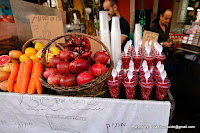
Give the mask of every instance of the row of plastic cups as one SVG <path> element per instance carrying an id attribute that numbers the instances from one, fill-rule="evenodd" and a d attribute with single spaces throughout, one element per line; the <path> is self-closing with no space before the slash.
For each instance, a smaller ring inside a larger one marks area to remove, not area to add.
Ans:
<path id="1" fill-rule="evenodd" d="M 171 86 L 170 81 L 167 77 L 163 80 L 165 81 L 162 81 L 161 76 L 159 71 L 155 68 L 153 71 L 153 73 L 151 73 L 149 78 L 148 81 L 153 81 L 153 77 L 155 79 L 156 93 L 156 99 L 160 100 L 164 100 L 166 95 L 167 91 L 170 87 Z M 140 76 L 140 81 L 146 80 L 144 76 L 144 72 L 141 71 L 141 69 L 140 69 L 140 73 L 139 78 Z M 149 94 L 148 92 L 145 96 L 143 93 L 143 99 L 146 98 L 150 98 L 148 97 L 149 95 Z M 148 91 L 147 90 L 145 91 L 149 92 L 151 91 L 150 87 Z M 142 87 L 142 84 L 139 85 Z M 149 99 L 145 99 L 147 100 Z M 144 90 L 144 87 L 143 88 Z M 142 93 L 142 90 L 141 91 Z"/>
<path id="2" fill-rule="evenodd" d="M 120 88 L 120 86 L 122 83 L 125 89 L 126 97 L 129 99 L 134 99 L 135 95 L 135 87 L 137 86 L 138 82 L 138 77 L 136 72 L 133 72 L 133 76 L 131 80 L 128 79 L 127 76 L 123 76 L 123 70 L 121 70 L 120 73 L 116 79 L 114 81 L 112 77 L 108 79 L 107 83 L 108 83 L 109 88 L 111 96 L 114 98 L 119 98 Z M 145 75 L 140 74 L 140 82 L 139 82 L 141 89 L 141 98 L 145 100 L 149 100 L 151 95 L 152 89 L 154 85 L 154 82 L 152 78 L 152 74 L 150 77 L 147 82 L 146 80 L 144 76 Z M 156 87 L 156 99 L 160 100 L 164 100 L 168 89 L 169 89 L 171 85 L 169 80 L 166 78 L 164 81 L 164 83 L 161 79 L 157 79 L 155 83 Z"/>
<path id="3" fill-rule="evenodd" d="M 132 57 L 134 64 L 134 68 L 137 70 L 139 70 L 142 60 L 146 60 L 147 61 L 148 69 L 150 70 L 153 65 L 155 65 L 153 66 L 157 65 L 158 62 L 161 61 L 162 65 L 165 59 L 166 58 L 164 54 L 160 55 L 152 56 L 154 55 L 148 55 L 146 53 L 143 57 L 141 54 L 137 54 L 136 56 L 136 54 L 131 56 L 132 55 L 123 53 L 122 56 L 122 63 L 123 69 L 127 69 L 129 68 L 129 64 Z"/>

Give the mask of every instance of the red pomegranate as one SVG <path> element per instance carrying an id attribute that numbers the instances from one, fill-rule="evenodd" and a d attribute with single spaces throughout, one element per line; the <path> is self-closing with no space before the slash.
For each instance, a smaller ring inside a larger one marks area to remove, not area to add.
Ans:
<path id="1" fill-rule="evenodd" d="M 103 74 L 107 72 L 108 70 L 108 68 L 103 64 L 97 63 L 95 64 L 94 64 L 91 66 L 89 71 L 91 71 L 91 72 L 94 76 L 98 77 Z"/>
<path id="2" fill-rule="evenodd" d="M 107 63 L 109 59 L 109 57 L 107 53 L 106 55 L 106 51 L 101 52 L 99 51 L 95 53 L 94 58 L 94 59 L 96 63 L 107 64 Z"/>
<path id="3" fill-rule="evenodd" d="M 56 86 L 60 85 L 60 78 L 63 76 L 60 74 L 52 74 L 48 77 L 47 82 L 52 85 L 58 85 Z"/>
<path id="4" fill-rule="evenodd" d="M 66 44 L 66 50 L 70 58 L 76 59 L 77 58 L 87 59 L 91 56 L 92 52 L 91 53 L 91 48 L 90 44 L 89 39 L 85 38 L 87 37 L 82 36 L 80 39 L 80 40 L 76 37 L 72 37 L 70 41 Z"/>
<path id="5" fill-rule="evenodd" d="M 49 60 L 49 63 L 50 67 L 56 68 L 58 63 L 62 60 L 58 57 L 55 56 Z"/>
<path id="6" fill-rule="evenodd" d="M 86 83 L 94 79 L 94 77 L 91 73 L 85 72 L 81 73 L 77 76 L 77 78 L 78 85 L 81 85 Z"/>
<path id="7" fill-rule="evenodd" d="M 60 85 L 66 87 L 72 87 L 77 85 L 77 80 L 75 75 L 73 74 L 68 74 L 65 76 L 61 77 L 60 81 Z"/>
<path id="8" fill-rule="evenodd" d="M 79 58 L 76 59 L 70 63 L 69 67 L 71 72 L 77 74 L 78 74 L 87 70 L 88 70 L 89 66 L 88 61 L 84 59 L 77 59 Z"/>
<path id="9" fill-rule="evenodd" d="M 62 61 L 57 64 L 57 69 L 60 74 L 69 74 L 70 73 L 69 66 L 70 63 L 67 61 Z"/>
<path id="10" fill-rule="evenodd" d="M 53 68 L 47 68 L 45 72 L 43 74 L 45 79 L 46 79 L 52 74 L 56 74 L 57 73 L 57 69 Z"/>

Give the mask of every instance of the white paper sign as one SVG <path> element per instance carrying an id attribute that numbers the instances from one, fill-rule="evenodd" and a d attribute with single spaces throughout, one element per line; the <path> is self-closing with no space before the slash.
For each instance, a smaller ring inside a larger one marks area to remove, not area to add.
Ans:
<path id="1" fill-rule="evenodd" d="M 167 133 L 168 128 L 153 128 L 160 125 L 167 126 L 169 121 L 170 107 L 170 102 L 166 101 L 125 100 L 119 99 L 94 98 L 68 97 L 58 96 L 36 95 L 26 95 L 11 93 L 0 93 L 0 101 L 4 101 L 0 105 L 0 132 L 3 133 L 57 133 L 123 133 Z M 146 128 L 141 128 L 139 127 L 144 126 L 148 127 L 148 131 Z"/>

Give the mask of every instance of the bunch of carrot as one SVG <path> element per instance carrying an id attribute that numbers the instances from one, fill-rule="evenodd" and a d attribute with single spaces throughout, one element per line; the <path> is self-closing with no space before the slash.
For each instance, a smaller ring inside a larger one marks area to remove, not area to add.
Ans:
<path id="1" fill-rule="evenodd" d="M 38 94 L 42 94 L 43 90 L 42 85 L 39 79 L 39 78 L 43 71 L 43 66 L 41 62 L 39 62 L 33 63 L 32 59 L 28 59 L 27 61 L 23 62 L 19 65 L 20 64 L 13 64 L 12 66 L 11 73 L 8 80 L 8 91 L 11 92 L 21 93 L 25 94 L 26 93 L 33 94 L 37 91 Z"/>

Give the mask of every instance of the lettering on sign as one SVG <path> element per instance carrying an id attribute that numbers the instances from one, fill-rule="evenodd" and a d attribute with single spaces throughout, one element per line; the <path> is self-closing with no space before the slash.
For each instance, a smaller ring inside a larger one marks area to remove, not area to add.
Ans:
<path id="1" fill-rule="evenodd" d="M 145 42 L 148 41 L 152 40 L 152 45 L 150 46 L 154 46 L 154 41 L 155 43 L 158 39 L 159 34 L 154 32 L 148 31 L 145 30 L 143 34 L 142 43 L 143 48 L 145 46 Z"/>
<path id="2" fill-rule="evenodd" d="M 126 126 L 126 123 L 108 123 L 110 124 L 107 123 L 106 125 L 107 133 L 115 133 L 115 131 L 117 131 L 121 130 L 121 132 L 123 132 L 123 128 L 127 127 Z"/>
<path id="3" fill-rule="evenodd" d="M 63 22 L 61 17 L 57 16 L 53 16 L 37 15 L 31 15 L 30 18 L 30 22 L 33 38 L 37 38 L 52 39 L 64 33 L 63 26 Z M 65 43 L 65 39 L 63 38 L 60 39 L 55 42 L 61 43 Z"/>

